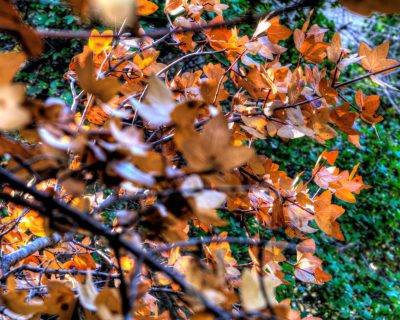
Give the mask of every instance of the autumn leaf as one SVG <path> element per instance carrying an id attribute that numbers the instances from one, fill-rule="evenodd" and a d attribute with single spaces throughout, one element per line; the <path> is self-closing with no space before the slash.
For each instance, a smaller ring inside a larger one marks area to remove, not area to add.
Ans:
<path id="1" fill-rule="evenodd" d="M 210 224 L 216 226 L 223 226 L 227 223 L 220 218 L 219 219 L 216 209 L 220 208 L 226 200 L 226 194 L 217 191 L 211 190 L 206 190 L 198 191 L 204 188 L 203 183 L 198 175 L 192 175 L 185 179 L 181 186 L 182 193 L 187 197 L 193 198 L 193 209 L 196 215 L 200 221 L 206 224 Z"/>
<path id="2" fill-rule="evenodd" d="M 23 23 L 19 13 L 13 5 L 9 1 L 5 0 L 0 0 L 0 30 L 8 32 L 16 37 L 20 40 L 24 50 L 29 56 L 34 57 L 38 57 L 42 52 L 43 46 L 41 37 L 37 33 L 34 29 Z"/>
<path id="3" fill-rule="evenodd" d="M 165 11 L 172 15 L 174 15 L 178 14 L 184 10 L 184 0 L 166 0 L 165 9 Z"/>
<path id="4" fill-rule="evenodd" d="M 135 99 L 130 99 L 133 105 L 141 116 L 147 121 L 151 127 L 159 127 L 163 125 L 167 124 L 171 122 L 171 113 L 174 109 L 176 105 L 171 92 L 164 83 L 155 75 L 151 75 L 148 81 L 148 90 L 143 103 Z"/>
<path id="5" fill-rule="evenodd" d="M 93 62 L 93 55 L 94 54 L 90 53 L 85 56 L 81 62 L 76 65 L 76 71 L 78 78 L 79 83 L 84 90 L 94 95 L 98 98 L 104 102 L 107 102 L 113 98 L 117 94 L 121 87 L 121 86 L 117 78 L 111 77 L 107 77 L 103 79 L 98 79 L 95 75 L 95 70 Z"/>
<path id="6" fill-rule="evenodd" d="M 327 161 L 330 165 L 333 165 L 335 162 L 339 154 L 339 151 L 337 150 L 327 151 L 325 150 L 321 155 L 321 157 Z"/>
<path id="7" fill-rule="evenodd" d="M 31 119 L 31 115 L 28 110 L 25 109 L 21 106 L 25 98 L 25 86 L 18 84 L 13 84 L 15 85 L 0 86 L 0 129 L 3 130 L 8 131 L 22 128 L 29 123 Z"/>
<path id="8" fill-rule="evenodd" d="M 315 216 L 315 220 L 317 224 L 326 234 L 335 238 L 339 240 L 344 241 L 344 237 L 339 224 L 336 220 L 338 218 L 343 214 L 345 210 L 340 206 L 331 204 L 332 198 L 332 194 L 329 190 L 325 190 L 322 194 L 315 198 L 314 203 Z"/>
<path id="9" fill-rule="evenodd" d="M 90 0 L 90 7 L 93 14 L 101 18 L 104 23 L 110 26 L 114 26 L 115 25 L 120 26 L 124 24 L 132 26 L 135 24 L 136 18 L 136 1 L 132 0 L 115 0 L 111 1 L 107 0 Z"/>
<path id="10" fill-rule="evenodd" d="M 262 281 L 265 288 L 268 301 L 266 301 L 263 293 L 261 287 L 261 282 L 260 277 L 257 273 L 255 269 L 245 269 L 242 274 L 240 289 L 240 294 L 243 307 L 246 311 L 251 312 L 259 311 L 269 306 L 275 306 L 277 303 L 275 296 L 275 288 L 279 286 L 282 282 L 277 278 L 272 275 L 267 275 L 263 277 Z"/>
<path id="11" fill-rule="evenodd" d="M 101 33 L 98 30 L 94 29 L 91 32 L 88 42 L 88 46 L 93 52 L 96 55 L 100 54 L 110 47 L 111 44 L 113 40 L 113 31 L 111 30 L 105 30 L 105 31 Z"/>
<path id="12" fill-rule="evenodd" d="M 13 80 L 16 74 L 26 60 L 26 55 L 22 52 L 0 52 L 0 70 L 2 70 L 0 77 L 0 86 L 6 85 L 10 84 Z"/>
<path id="13" fill-rule="evenodd" d="M 285 39 L 289 38 L 292 33 L 290 29 L 280 24 L 280 19 L 279 17 L 275 17 L 267 21 L 271 24 L 270 25 L 266 32 L 268 37 L 273 43 L 277 43 L 282 40 L 287 40 Z"/>
<path id="14" fill-rule="evenodd" d="M 375 48 L 370 48 L 366 43 L 362 42 L 359 47 L 359 56 L 363 58 L 361 58 L 361 66 L 368 71 L 372 72 L 376 72 L 393 66 L 398 63 L 397 60 L 391 59 L 387 59 L 390 43 L 389 41 L 386 41 L 381 44 Z"/>
<path id="15" fill-rule="evenodd" d="M 361 119 L 362 119 L 366 122 L 371 124 L 375 124 L 380 122 L 383 121 L 383 116 L 375 114 L 378 109 L 380 105 L 380 97 L 377 95 L 371 95 L 367 96 L 363 94 L 364 93 L 360 90 L 359 89 L 356 93 L 355 98 L 356 104 L 360 107 L 361 111 Z"/>
<path id="16" fill-rule="evenodd" d="M 330 46 L 327 47 L 327 57 L 331 63 L 338 63 L 340 58 L 344 58 L 343 57 L 347 52 L 342 47 L 342 43 L 340 34 L 337 32 L 333 35 L 332 40 Z"/>
<path id="17" fill-rule="evenodd" d="M 222 114 L 212 119 L 204 126 L 204 130 L 199 134 L 187 139 L 183 144 L 182 151 L 185 158 L 192 169 L 196 171 L 205 171 L 213 169 L 226 171 L 236 167 L 246 162 L 254 155 L 254 151 L 250 148 L 242 146 L 236 147 L 231 146 L 230 141 L 230 135 L 225 118 Z M 224 149 L 224 153 L 220 151 Z"/>
<path id="18" fill-rule="evenodd" d="M 141 16 L 147 16 L 152 14 L 158 10 L 158 4 L 157 6 L 154 2 L 147 0 L 136 0 L 137 12 L 138 15 Z"/>
<path id="19" fill-rule="evenodd" d="M 297 261 L 295 265 L 295 272 L 294 274 L 297 279 L 303 282 L 307 283 L 322 284 L 330 280 L 331 280 L 331 276 L 327 273 L 323 271 L 322 266 L 322 262 L 319 258 L 308 252 L 304 253 L 304 252 L 297 251 Z"/>

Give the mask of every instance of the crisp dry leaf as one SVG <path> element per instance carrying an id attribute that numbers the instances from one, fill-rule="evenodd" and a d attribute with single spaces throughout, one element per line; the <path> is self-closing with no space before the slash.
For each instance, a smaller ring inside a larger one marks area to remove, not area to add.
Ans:
<path id="1" fill-rule="evenodd" d="M 322 63 L 327 54 L 326 51 L 329 45 L 327 43 L 318 41 L 317 41 L 314 36 L 309 38 L 305 39 L 300 48 L 300 51 L 304 57 L 307 61 L 317 64 Z"/>
<path id="2" fill-rule="evenodd" d="M 113 98 L 117 94 L 121 87 L 121 86 L 117 78 L 112 77 L 108 77 L 103 79 L 97 79 L 95 75 L 95 68 L 93 62 L 93 55 L 94 54 L 90 53 L 85 56 L 83 61 L 76 66 L 76 71 L 78 78 L 79 83 L 82 88 L 89 93 L 91 93 L 104 102 L 107 102 Z"/>
<path id="3" fill-rule="evenodd" d="M 321 155 L 321 157 L 327 161 L 330 165 L 333 165 L 335 162 L 339 154 L 339 151 L 337 150 L 333 150 L 331 151 L 324 151 Z"/>
<path id="4" fill-rule="evenodd" d="M 266 17 L 265 19 L 260 20 L 255 31 L 253 35 L 253 38 L 255 38 L 259 36 L 265 32 L 267 31 L 267 30 L 271 25 L 271 23 L 267 21 Z"/>
<path id="5" fill-rule="evenodd" d="M 148 121 L 151 127 L 159 127 L 163 125 L 167 124 L 171 122 L 171 114 L 174 109 L 176 105 L 175 101 L 171 92 L 167 87 L 164 82 L 160 80 L 157 76 L 151 75 L 149 79 L 148 86 L 148 91 L 144 100 L 144 104 L 140 102 L 135 99 L 130 100 L 133 105 L 136 109 L 141 117 Z"/>
<path id="6" fill-rule="evenodd" d="M 331 276 L 322 270 L 322 261 L 311 253 L 301 253 L 299 250 L 297 253 L 297 262 L 295 266 L 295 277 L 301 281 L 307 283 L 322 284 L 330 280 L 331 280 Z"/>
<path id="7" fill-rule="evenodd" d="M 389 51 L 390 41 L 386 41 L 381 44 L 375 48 L 370 48 L 366 43 L 362 42 L 359 47 L 359 55 L 361 58 L 361 66 L 368 71 L 372 72 L 376 72 L 390 67 L 396 65 L 399 61 L 392 59 L 386 59 Z"/>

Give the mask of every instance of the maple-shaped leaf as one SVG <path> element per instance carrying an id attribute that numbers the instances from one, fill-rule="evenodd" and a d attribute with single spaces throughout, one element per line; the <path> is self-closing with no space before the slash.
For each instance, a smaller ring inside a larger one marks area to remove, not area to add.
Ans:
<path id="1" fill-rule="evenodd" d="M 380 97 L 377 95 L 369 95 L 369 96 L 362 94 L 364 93 L 360 90 L 359 89 L 356 93 L 355 98 L 356 104 L 360 107 L 361 111 L 361 119 L 362 119 L 366 122 L 371 124 L 375 124 L 380 122 L 383 121 L 383 116 L 375 114 L 378 109 L 380 105 Z"/>
<path id="2" fill-rule="evenodd" d="M 80 85 L 84 90 L 100 99 L 102 102 L 107 102 L 113 98 L 117 94 L 121 87 L 121 86 L 117 78 L 113 77 L 109 77 L 101 79 L 98 79 L 95 74 L 95 69 L 93 61 L 93 53 L 91 52 L 84 56 L 82 61 L 76 65 L 76 72 L 78 77 L 78 81 Z"/>
<path id="3" fill-rule="evenodd" d="M 361 58 L 361 66 L 368 71 L 372 72 L 376 72 L 387 68 L 397 64 L 399 61 L 392 59 L 386 59 L 389 51 L 390 41 L 386 41 L 381 44 L 375 48 L 370 48 L 366 43 L 362 42 L 359 47 L 359 55 Z"/>
<path id="4" fill-rule="evenodd" d="M 140 116 L 144 118 L 148 122 L 151 127 L 159 127 L 163 125 L 167 124 L 171 122 L 171 112 L 176 108 L 176 103 L 171 92 L 168 88 L 163 81 L 161 81 L 156 75 L 151 75 L 148 81 L 148 90 L 143 103 L 135 99 L 130 99 L 131 102 L 138 112 Z"/>
<path id="5" fill-rule="evenodd" d="M 221 114 L 220 114 L 209 121 L 204 127 L 203 131 L 184 141 L 181 151 L 188 162 L 190 168 L 196 171 L 205 171 L 213 169 L 224 171 L 227 171 L 239 166 L 249 160 L 254 155 L 254 151 L 250 148 L 242 146 L 238 147 L 232 146 L 230 142 L 231 135 L 228 129 L 225 117 Z"/>
<path id="6" fill-rule="evenodd" d="M 5 0 L 0 0 L 0 30 L 7 32 L 17 37 L 21 42 L 23 48 L 27 55 L 34 57 L 37 57 L 41 54 L 43 47 L 42 39 L 35 30 L 23 23 L 23 22 L 18 11 L 9 1 Z"/>
<path id="7" fill-rule="evenodd" d="M 158 10 L 158 5 L 151 1 L 147 0 L 136 0 L 137 12 L 138 15 L 141 16 L 147 16 L 152 14 Z"/>
<path id="8" fill-rule="evenodd" d="M 327 54 L 327 49 L 330 45 L 327 43 L 322 41 L 321 34 L 316 35 L 306 36 L 305 32 L 297 28 L 294 32 L 294 37 L 295 45 L 297 49 L 301 54 L 305 60 L 317 64 L 322 63 Z"/>
<path id="9" fill-rule="evenodd" d="M 336 220 L 338 218 L 346 211 L 343 207 L 331 203 L 332 199 L 332 194 L 328 189 L 320 195 L 314 199 L 315 220 L 320 229 L 324 231 L 328 235 L 333 237 L 339 240 L 344 241 L 344 237 L 339 224 Z"/>
<path id="10" fill-rule="evenodd" d="M 102 53 L 105 50 L 109 48 L 113 40 L 113 31 L 111 30 L 105 30 L 105 31 L 101 33 L 98 30 L 94 29 L 91 32 L 88 42 L 88 46 L 93 52 L 93 53 L 97 55 Z"/>
<path id="11" fill-rule="evenodd" d="M 215 50 L 228 50 L 228 59 L 233 60 L 236 56 L 244 51 L 244 47 L 249 40 L 247 36 L 239 37 L 238 28 L 229 29 L 225 27 L 221 27 L 205 31 L 205 33 L 210 43 L 210 46 Z M 218 16 L 209 23 L 214 24 L 219 24 L 224 22 L 223 16 Z"/>

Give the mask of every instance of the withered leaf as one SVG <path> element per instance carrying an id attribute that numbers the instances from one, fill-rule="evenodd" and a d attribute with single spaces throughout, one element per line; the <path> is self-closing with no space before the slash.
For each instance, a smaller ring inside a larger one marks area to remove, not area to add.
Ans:
<path id="1" fill-rule="evenodd" d="M 121 86 L 117 78 L 113 77 L 109 77 L 101 79 L 97 79 L 95 72 L 95 68 L 93 62 L 93 53 L 88 53 L 81 62 L 76 65 L 76 71 L 78 78 L 79 83 L 82 88 L 89 93 L 94 95 L 98 98 L 104 102 L 107 102 L 113 98 L 120 90 Z"/>
<path id="2" fill-rule="evenodd" d="M 187 139 L 183 144 L 181 150 L 189 165 L 193 170 L 200 171 L 205 171 L 213 169 L 227 171 L 236 167 L 248 161 L 254 154 L 253 149 L 244 146 L 236 147 L 232 146 L 230 142 L 230 134 L 225 117 L 220 113 L 218 116 L 212 119 L 204 126 L 204 130 L 199 134 L 197 134 Z"/>

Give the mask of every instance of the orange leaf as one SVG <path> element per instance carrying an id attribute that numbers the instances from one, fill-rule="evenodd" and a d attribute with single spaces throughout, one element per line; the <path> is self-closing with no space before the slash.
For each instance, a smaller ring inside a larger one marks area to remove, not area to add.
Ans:
<path id="1" fill-rule="evenodd" d="M 372 72 L 376 72 L 385 69 L 394 65 L 398 63 L 398 61 L 391 59 L 387 59 L 390 43 L 389 41 L 385 41 L 385 42 L 373 49 L 369 47 L 366 43 L 362 42 L 359 47 L 359 56 L 362 57 L 361 62 L 362 66 L 368 71 Z"/>
<path id="2" fill-rule="evenodd" d="M 273 43 L 277 43 L 281 40 L 284 40 L 288 38 L 292 33 L 290 29 L 280 24 L 280 19 L 279 17 L 275 17 L 268 21 L 271 25 L 270 26 L 267 30 L 267 34 L 269 38 Z"/>
<path id="3" fill-rule="evenodd" d="M 318 226 L 327 234 L 339 240 L 343 241 L 344 237 L 340 229 L 340 224 L 335 220 L 340 217 L 345 211 L 342 207 L 337 205 L 331 204 L 332 198 L 332 194 L 329 190 L 325 190 L 322 194 L 315 198 L 314 206 L 315 208 L 315 220 Z"/>
<path id="4" fill-rule="evenodd" d="M 378 109 L 380 105 L 380 97 L 377 95 L 372 95 L 368 96 L 364 95 L 362 91 L 358 90 L 356 93 L 355 99 L 356 103 L 361 109 L 361 118 L 366 122 L 373 124 L 381 122 L 384 118 L 380 115 L 377 115 L 376 112 Z"/>
<path id="5" fill-rule="evenodd" d="M 137 10 L 137 14 L 140 16 L 147 16 L 152 14 L 156 11 L 157 11 L 159 7 L 154 3 L 148 0 L 136 0 Z"/>

